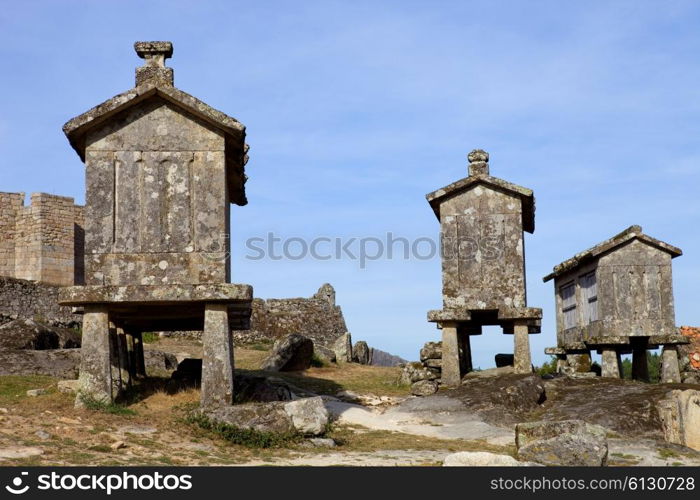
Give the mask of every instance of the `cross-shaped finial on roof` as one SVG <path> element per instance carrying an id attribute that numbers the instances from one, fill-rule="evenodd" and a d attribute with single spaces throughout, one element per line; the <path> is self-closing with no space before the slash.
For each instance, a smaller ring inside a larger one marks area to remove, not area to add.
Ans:
<path id="1" fill-rule="evenodd" d="M 171 42 L 167 41 L 151 41 L 149 42 L 135 42 L 134 48 L 139 57 L 145 60 L 144 65 L 136 69 L 136 84 L 137 86 L 147 83 L 173 85 L 173 69 L 165 67 L 165 59 L 171 58 L 173 53 L 173 46 Z"/>

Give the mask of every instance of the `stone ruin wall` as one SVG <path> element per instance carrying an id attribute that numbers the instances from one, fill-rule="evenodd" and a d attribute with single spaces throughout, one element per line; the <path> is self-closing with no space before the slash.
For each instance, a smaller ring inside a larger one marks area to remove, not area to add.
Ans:
<path id="1" fill-rule="evenodd" d="M 30 205 L 24 206 L 25 193 L 0 193 L 0 276 L 22 279 L 60 285 L 82 284 L 83 280 L 83 232 L 84 218 L 83 207 L 75 205 L 73 198 L 33 192 Z"/>
<path id="2" fill-rule="evenodd" d="M 321 298 L 311 297 L 312 298 L 262 299 L 254 299 L 252 306 L 251 329 L 243 331 L 234 331 L 234 337 L 237 343 L 269 342 L 291 333 L 298 333 L 310 338 L 317 344 L 328 346 L 332 346 L 335 340 L 348 330 L 340 307 Z"/>
<path id="3" fill-rule="evenodd" d="M 65 307 L 57 305 L 58 286 L 5 277 L 0 277 L 0 325 L 19 318 L 31 319 L 54 326 L 69 328 L 79 326 L 82 322 L 82 315 L 73 314 L 71 307 Z"/>

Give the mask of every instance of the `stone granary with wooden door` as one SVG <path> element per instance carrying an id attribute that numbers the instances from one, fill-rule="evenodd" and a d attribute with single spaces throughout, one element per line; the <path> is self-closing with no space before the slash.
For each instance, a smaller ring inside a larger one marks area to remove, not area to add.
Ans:
<path id="1" fill-rule="evenodd" d="M 230 283 L 229 263 L 230 204 L 246 205 L 244 166 L 247 160 L 244 125 L 173 86 L 173 70 L 164 64 L 173 51 L 171 42 L 137 42 L 134 49 L 146 63 L 136 69 L 136 87 L 112 98 L 64 124 L 64 132 L 86 167 L 85 245 L 85 286 L 68 287 L 60 291 L 59 304 L 83 308 L 84 312 L 78 405 L 87 397 L 111 402 L 144 371 L 142 331 L 201 330 L 203 343 L 202 406 L 233 404 L 233 353 L 231 328 L 249 319 L 253 287 Z"/>
<path id="2" fill-rule="evenodd" d="M 467 177 L 427 195 L 427 199 L 441 224 L 443 310 L 428 311 L 428 320 L 436 323 L 442 331 L 442 384 L 449 386 L 458 385 L 463 375 L 472 369 L 470 335 L 481 335 L 484 325 L 499 325 L 505 334 L 514 334 L 514 368 L 517 373 L 530 373 L 532 369 L 528 334 L 540 332 L 542 312 L 539 308 L 528 307 L 526 297 L 524 247 L 524 231 L 534 233 L 534 197 L 531 190 L 491 176 L 489 172 L 489 154 L 481 150 L 475 150 L 468 154 L 469 165 Z"/>
<path id="3" fill-rule="evenodd" d="M 619 378 L 621 374 L 620 355 L 632 353 L 633 379 L 648 380 L 647 350 L 663 346 L 662 363 L 662 382 L 680 382 L 677 345 L 687 343 L 687 338 L 676 333 L 672 279 L 672 259 L 683 254 L 680 249 L 644 234 L 640 226 L 632 226 L 615 236 L 555 266 L 552 273 L 544 277 L 545 282 L 554 280 L 557 329 L 557 347 L 545 349 L 546 353 L 558 356 L 559 370 L 573 372 L 587 372 L 590 368 L 590 351 L 595 350 L 602 355 L 602 376 Z"/>

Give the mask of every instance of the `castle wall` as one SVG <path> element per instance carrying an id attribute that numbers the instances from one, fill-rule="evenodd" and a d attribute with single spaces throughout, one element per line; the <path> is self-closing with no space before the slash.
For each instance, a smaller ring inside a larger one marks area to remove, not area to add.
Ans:
<path id="1" fill-rule="evenodd" d="M 77 280 L 76 269 L 81 269 L 82 265 L 75 266 L 76 258 L 81 255 L 82 240 L 78 237 L 82 234 L 82 207 L 75 206 L 73 198 L 40 193 L 31 194 L 31 204 L 24 206 L 24 193 L 0 193 L 0 276 L 4 276 L 59 285 L 73 285 Z M 78 262 L 82 263 L 82 258 L 78 258 Z"/>

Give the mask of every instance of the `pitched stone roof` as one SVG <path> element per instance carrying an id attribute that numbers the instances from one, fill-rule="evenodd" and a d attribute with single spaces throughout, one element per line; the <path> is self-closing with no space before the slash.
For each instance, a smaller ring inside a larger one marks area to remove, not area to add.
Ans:
<path id="1" fill-rule="evenodd" d="M 85 156 L 85 139 L 87 132 L 105 122 L 117 114 L 152 98 L 160 98 L 203 121 L 224 134 L 226 142 L 226 157 L 227 175 L 232 202 L 243 206 L 247 203 L 244 186 L 246 179 L 244 168 L 248 158 L 247 153 L 249 147 L 245 143 L 245 125 L 233 118 L 173 86 L 171 68 L 159 67 L 150 63 L 137 69 L 137 86 L 111 98 L 70 120 L 63 126 L 63 130 L 72 146 L 84 162 Z M 143 48 L 144 44 L 155 45 L 166 58 L 172 54 L 172 46 L 167 42 L 136 42 L 135 47 L 139 56 L 144 57 Z M 169 44 L 169 52 L 164 48 L 153 44 Z M 164 78 L 162 70 L 171 70 Z"/>
<path id="2" fill-rule="evenodd" d="M 682 250 L 676 247 L 651 237 L 643 233 L 641 225 L 633 225 L 616 235 L 588 249 L 577 254 L 554 267 L 553 272 L 544 277 L 542 281 L 546 282 L 561 275 L 562 274 L 593 260 L 605 253 L 609 252 L 622 245 L 632 240 L 636 239 L 668 253 L 673 257 L 682 256 Z"/>
<path id="3" fill-rule="evenodd" d="M 477 175 L 471 175 L 426 195 L 426 197 L 438 219 L 440 218 L 440 208 L 441 204 L 450 198 L 470 189 L 478 185 L 485 185 L 493 189 L 499 190 L 520 197 L 522 202 L 522 218 L 523 230 L 533 234 L 535 226 L 534 220 L 535 206 L 534 196 L 532 190 L 486 174 L 479 174 Z"/>

